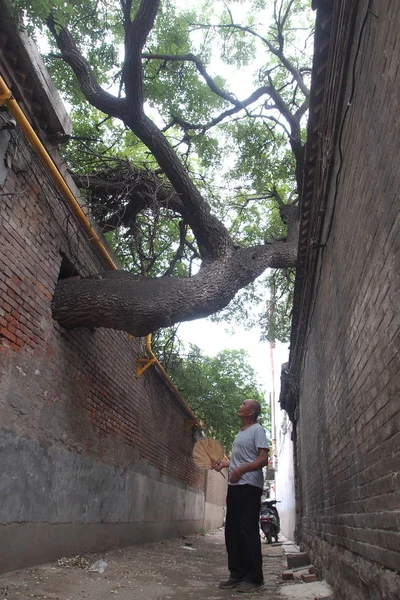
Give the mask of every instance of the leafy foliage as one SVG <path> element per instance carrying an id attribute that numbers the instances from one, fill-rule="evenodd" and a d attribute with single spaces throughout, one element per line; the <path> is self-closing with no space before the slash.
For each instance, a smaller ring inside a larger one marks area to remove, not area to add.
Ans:
<path id="1" fill-rule="evenodd" d="M 261 421 L 264 427 L 269 427 L 269 407 L 263 406 L 263 394 L 256 381 L 256 374 L 248 362 L 248 356 L 244 350 L 224 350 L 214 357 L 204 356 L 198 347 L 192 345 L 189 352 L 184 358 L 176 356 L 175 360 L 169 363 L 169 373 L 177 386 L 198 417 L 204 424 L 209 435 L 219 440 L 228 452 L 240 427 L 240 421 L 236 413 L 243 400 L 249 398 L 259 401 L 263 407 L 263 412 Z"/>
<path id="2" fill-rule="evenodd" d="M 311 54 L 309 42 L 312 26 L 308 0 L 265 0 L 189 3 L 180 11 L 172 0 L 165 0 L 161 5 L 143 52 L 143 90 L 147 112 L 163 131 L 216 216 L 224 222 L 237 246 L 242 248 L 286 237 L 286 227 L 280 218 L 279 205 L 297 202 L 299 193 L 302 152 L 304 141 Z M 46 60 L 56 85 L 71 106 L 75 134 L 63 151 L 72 169 L 76 174 L 123 172 L 129 162 L 130 169 L 157 170 L 155 159 L 142 142 L 118 119 L 105 115 L 87 103 L 76 78 L 61 59 L 53 36 L 47 35 L 50 48 Z M 118 98 L 124 98 L 126 91 L 124 72 L 127 57 L 122 48 L 124 37 L 123 6 L 109 0 L 83 0 L 78 3 L 61 0 L 15 0 L 15 6 L 31 30 L 46 35 L 45 23 L 52 14 L 56 30 L 69 27 L 83 57 L 87 60 L 98 83 Z M 107 236 L 124 267 L 137 275 L 190 277 L 198 269 L 200 252 L 194 235 L 171 207 L 157 207 L 157 194 L 153 202 L 128 222 L 121 218 Z M 250 325 L 260 317 L 268 339 L 286 340 L 288 335 L 293 276 L 267 274 L 258 282 L 239 293 L 230 306 L 215 318 L 237 319 Z M 83 193 L 102 226 L 116 213 L 125 214 L 132 197 L 119 193 L 118 203 L 108 193 L 101 195 L 83 185 Z M 131 5 L 131 18 L 136 15 L 140 2 L 136 0 Z M 241 84 L 245 66 L 248 74 Z M 184 244 L 181 228 L 186 227 Z M 247 102 L 253 90 L 255 98 Z"/>
<path id="3" fill-rule="evenodd" d="M 266 304 L 266 310 L 260 319 L 260 325 L 262 333 L 261 340 L 274 341 L 289 342 L 289 331 L 288 322 L 290 322 L 293 299 L 293 294 L 295 273 L 293 269 L 281 269 L 273 272 L 268 278 L 267 284 L 269 288 L 270 292 L 269 298 Z"/>

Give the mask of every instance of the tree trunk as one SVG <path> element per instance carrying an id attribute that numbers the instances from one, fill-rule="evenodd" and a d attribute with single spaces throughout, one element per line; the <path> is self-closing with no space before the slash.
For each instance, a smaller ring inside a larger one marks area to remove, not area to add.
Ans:
<path id="1" fill-rule="evenodd" d="M 162 327 L 167 327 L 179 322 L 192 320 L 208 316 L 224 308 L 241 288 L 245 287 L 269 267 L 276 268 L 295 266 L 296 260 L 297 244 L 278 243 L 233 251 L 217 261 L 206 263 L 195 276 L 188 278 L 165 277 L 161 278 L 152 278 L 136 276 L 124 271 L 109 271 L 96 278 L 71 278 L 62 280 L 58 283 L 53 300 L 53 317 L 63 326 L 68 328 L 81 327 L 102 327 L 122 330 L 137 336 L 144 336 Z"/>

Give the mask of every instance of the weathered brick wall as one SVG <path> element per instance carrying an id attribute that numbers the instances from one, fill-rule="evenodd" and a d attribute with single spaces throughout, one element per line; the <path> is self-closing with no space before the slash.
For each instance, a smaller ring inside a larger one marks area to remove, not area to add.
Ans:
<path id="1" fill-rule="evenodd" d="M 16 129 L 6 157 L 12 163 L 4 186 L 0 191 L 0 252 L 2 268 L 0 275 L 0 337 L 1 373 L 0 381 L 1 445 L 0 523 L 1 539 L 0 568 L 4 569 L 39 562 L 59 555 L 154 539 L 201 529 L 204 509 L 204 476 L 192 464 L 193 431 L 184 427 L 189 416 L 153 366 L 139 378 L 135 378 L 137 359 L 145 354 L 143 340 L 129 340 L 126 333 L 102 329 L 64 330 L 52 318 L 50 304 L 60 271 L 62 255 L 66 256 L 80 275 L 95 273 L 106 268 L 69 209 L 59 195 L 20 132 Z"/>
<path id="2" fill-rule="evenodd" d="M 365 14 L 367 2 L 361 3 L 353 40 L 352 62 L 356 57 L 357 44 L 359 48 L 355 69 L 350 65 L 344 102 L 339 120 L 343 117 L 349 95 L 355 91 L 336 147 L 334 171 L 330 186 L 325 225 L 325 247 L 320 255 L 305 344 L 306 348 L 301 380 L 298 422 L 298 466 L 300 470 L 301 540 L 315 563 L 321 566 L 335 589 L 337 600 L 371 600 L 400 598 L 400 515 L 400 421 L 399 248 L 400 168 L 398 157 L 400 146 L 399 95 L 400 85 L 400 48 L 399 43 L 400 7 L 397 1 L 382 0 L 372 6 L 374 14 Z M 328 234 L 330 218 L 333 226 Z"/>

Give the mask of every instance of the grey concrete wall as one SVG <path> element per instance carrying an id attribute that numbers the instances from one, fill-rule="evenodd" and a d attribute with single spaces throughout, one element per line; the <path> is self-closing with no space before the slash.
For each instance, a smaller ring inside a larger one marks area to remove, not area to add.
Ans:
<path id="1" fill-rule="evenodd" d="M 224 471 L 224 476 L 220 473 L 211 470 L 206 472 L 205 487 L 205 502 L 203 524 L 203 529 L 210 530 L 218 528 L 223 525 L 224 515 L 224 508 L 226 504 L 227 484 L 228 486 L 227 473 L 228 472 Z"/>
<path id="2" fill-rule="evenodd" d="M 204 530 L 208 531 L 219 528 L 223 526 L 224 518 L 224 507 L 219 505 L 214 504 L 209 502 L 205 502 L 204 512 L 203 527 Z"/>
<path id="3" fill-rule="evenodd" d="M 142 464 L 134 465 L 131 471 L 107 465 L 31 439 L 26 439 L 5 431 L 0 431 L 0 571 L 39 563 L 65 554 L 89 551 L 100 551 L 112 547 L 157 540 L 201 529 L 204 510 L 204 494 L 159 474 L 157 470 Z"/>

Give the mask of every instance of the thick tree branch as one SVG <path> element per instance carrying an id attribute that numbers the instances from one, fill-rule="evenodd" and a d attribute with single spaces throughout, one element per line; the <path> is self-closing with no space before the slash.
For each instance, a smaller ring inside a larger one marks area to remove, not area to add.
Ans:
<path id="1" fill-rule="evenodd" d="M 112 115 L 121 119 L 149 149 L 170 181 L 182 201 L 184 218 L 190 226 L 197 240 L 203 260 L 214 260 L 233 248 L 233 243 L 225 226 L 211 214 L 209 207 L 200 194 L 177 155 L 159 128 L 143 113 L 143 79 L 141 59 L 143 46 L 153 26 L 160 0 L 142 0 L 134 20 L 131 24 L 125 23 L 126 35 L 125 43 L 126 57 L 124 71 L 126 90 L 126 100 L 122 100 L 105 93 L 97 83 L 87 63 L 78 50 L 69 32 L 64 28 L 58 34 L 53 23 L 52 32 L 65 59 L 72 66 L 81 86 L 83 92 L 90 103 L 102 110 L 107 110 Z"/>
<path id="2" fill-rule="evenodd" d="M 239 290 L 249 284 L 267 268 L 279 268 L 296 265 L 297 244 L 278 243 L 233 251 L 219 260 L 204 265 L 197 274 L 189 278 L 163 277 L 155 279 L 137 276 L 121 271 L 109 271 L 96 278 L 80 279 L 71 278 L 62 280 L 57 284 L 52 306 L 54 318 L 64 327 L 102 327 L 123 330 L 137 336 L 143 336 L 161 327 L 167 327 L 179 322 L 205 317 L 225 307 Z"/>
<path id="3" fill-rule="evenodd" d="M 131 20 L 132 0 L 120 0 L 120 3 L 124 19 L 124 24 L 129 26 L 131 22 Z"/>
<path id="4" fill-rule="evenodd" d="M 144 116 L 140 121 L 127 119 L 125 122 L 151 151 L 163 171 L 182 200 L 183 208 L 182 215 L 191 228 L 197 240 L 203 260 L 214 260 L 228 252 L 233 248 L 233 243 L 226 228 L 217 218 L 212 215 L 209 207 L 194 184 L 185 168 L 163 134 L 148 117 Z"/>
<path id="5" fill-rule="evenodd" d="M 153 26 L 159 8 L 160 0 L 142 0 L 133 22 L 129 22 L 130 18 L 125 17 L 125 54 L 124 73 L 125 89 L 131 117 L 138 120 L 143 116 L 143 104 L 144 100 L 143 91 L 143 76 L 141 59 L 142 51 L 148 36 Z"/>
<path id="6" fill-rule="evenodd" d="M 283 222 L 287 225 L 287 237 L 286 239 L 289 245 L 292 244 L 297 244 L 298 240 L 299 232 L 299 208 L 296 203 L 291 204 L 281 204 L 279 209 L 281 218 Z M 292 265 L 286 265 L 289 266 L 294 266 Z"/>
<path id="7" fill-rule="evenodd" d="M 48 17 L 47 24 L 55 39 L 61 54 L 62 58 L 73 70 L 79 82 L 82 91 L 90 104 L 107 114 L 119 118 L 125 113 L 127 106 L 125 100 L 116 97 L 102 89 L 96 80 L 91 69 L 91 68 L 78 49 L 73 38 L 68 30 L 64 28 L 58 29 L 55 25 L 53 17 Z"/>

